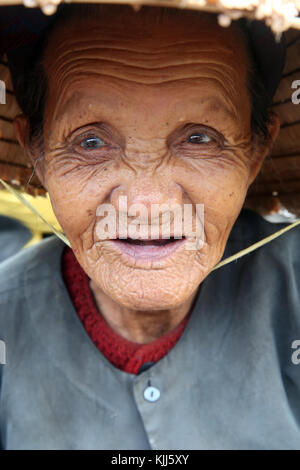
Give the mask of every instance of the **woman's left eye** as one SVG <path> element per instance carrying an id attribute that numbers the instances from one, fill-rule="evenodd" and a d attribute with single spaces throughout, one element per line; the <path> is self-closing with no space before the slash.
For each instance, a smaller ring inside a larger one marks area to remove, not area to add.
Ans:
<path id="1" fill-rule="evenodd" d="M 91 136 L 86 138 L 80 142 L 81 147 L 88 150 L 89 149 L 97 149 L 104 146 L 105 144 L 105 142 L 101 139 L 98 137 Z"/>
<path id="2" fill-rule="evenodd" d="M 210 137 L 205 133 L 196 133 L 191 135 L 187 138 L 186 142 L 194 144 L 203 144 L 208 143 L 212 141 L 212 138 Z"/>

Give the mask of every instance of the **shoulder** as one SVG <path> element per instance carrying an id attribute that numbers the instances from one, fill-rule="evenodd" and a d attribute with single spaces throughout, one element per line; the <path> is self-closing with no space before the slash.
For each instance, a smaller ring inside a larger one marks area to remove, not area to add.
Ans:
<path id="1" fill-rule="evenodd" d="M 264 332 L 265 336 L 273 335 L 273 341 L 281 345 L 284 341 L 283 353 L 280 346 L 278 356 L 282 357 L 290 352 L 290 346 L 294 339 L 300 339 L 300 322 L 299 309 L 300 287 L 300 225 L 297 225 L 273 239 L 233 261 L 216 270 L 213 275 L 218 282 L 219 288 L 231 293 L 231 307 L 245 312 L 246 319 L 257 325 L 257 331 Z M 288 227 L 291 223 L 270 223 L 258 214 L 250 210 L 243 210 L 237 220 L 229 237 L 223 260 L 246 249 Z"/>
<path id="2" fill-rule="evenodd" d="M 255 212 L 247 209 L 242 210 L 230 234 L 223 256 L 222 261 L 236 254 L 242 255 L 212 272 L 212 279 L 217 282 L 220 290 L 231 292 L 231 302 L 245 311 L 249 311 L 248 316 L 253 318 L 265 311 L 264 319 L 272 323 L 283 324 L 281 329 L 285 330 L 288 326 L 287 318 L 291 324 L 300 322 L 299 311 L 300 281 L 300 224 L 272 239 L 273 235 L 279 231 L 288 227 L 290 223 L 271 223 Z M 263 240 L 268 241 L 257 248 L 256 244 Z M 298 337 L 300 332 L 300 324 L 299 328 Z"/>
<path id="3" fill-rule="evenodd" d="M 22 250 L 13 256 L 0 263 L 0 339 L 6 339 L 6 337 L 17 334 L 17 330 L 28 327 L 30 311 L 30 300 L 33 296 L 37 296 L 40 302 L 43 303 L 42 294 L 42 287 L 49 284 L 50 280 L 56 279 L 61 283 L 61 257 L 65 244 L 55 236 L 52 236 L 43 240 L 37 244 Z"/>
<path id="4" fill-rule="evenodd" d="M 242 250 L 264 239 L 273 235 L 277 232 L 288 227 L 291 223 L 272 223 L 263 218 L 262 216 L 250 209 L 243 209 L 241 212 L 234 225 L 228 240 L 228 244 L 227 253 L 238 249 Z M 279 259 L 283 259 L 287 262 L 291 262 L 300 264 L 300 224 L 281 234 L 260 247 L 255 251 L 259 251 L 266 256 L 275 256 Z"/>
<path id="5" fill-rule="evenodd" d="M 0 295 L 2 299 L 6 292 L 15 291 L 24 284 L 25 278 L 28 274 L 33 273 L 37 280 L 42 276 L 46 276 L 50 274 L 57 265 L 57 258 L 60 258 L 65 245 L 60 239 L 53 235 L 34 245 L 20 251 L 0 264 Z"/>

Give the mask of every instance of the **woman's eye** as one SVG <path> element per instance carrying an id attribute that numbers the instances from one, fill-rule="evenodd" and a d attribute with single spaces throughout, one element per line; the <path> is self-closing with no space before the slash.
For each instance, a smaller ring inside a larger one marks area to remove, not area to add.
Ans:
<path id="1" fill-rule="evenodd" d="M 208 134 L 202 133 L 196 133 L 191 135 L 187 138 L 186 142 L 194 144 L 203 144 L 208 143 L 212 141 L 212 138 L 207 135 Z"/>
<path id="2" fill-rule="evenodd" d="M 103 147 L 105 144 L 105 142 L 101 139 L 97 137 L 88 137 L 86 138 L 80 142 L 81 147 L 88 150 L 91 149 L 97 149 Z"/>

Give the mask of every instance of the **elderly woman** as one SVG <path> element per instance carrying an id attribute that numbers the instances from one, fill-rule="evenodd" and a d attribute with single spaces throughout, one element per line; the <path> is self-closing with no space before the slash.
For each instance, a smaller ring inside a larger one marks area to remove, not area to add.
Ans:
<path id="1" fill-rule="evenodd" d="M 268 110 L 268 93 L 274 93 L 274 79 L 281 65 L 275 63 L 268 81 L 261 79 L 245 25 L 237 23 L 226 29 L 218 25 L 215 15 L 143 7 L 137 14 L 129 7 L 77 7 L 62 8 L 42 37 L 21 74 L 16 57 L 10 58 L 15 90 L 23 113 L 14 119 L 17 136 L 49 194 L 55 214 L 73 248 L 69 249 L 54 235 L 0 265 L 0 337 L 6 344 L 6 364 L 1 367 L 0 420 L 1 441 L 4 449 L 241 449 L 300 448 L 300 368 L 292 360 L 292 342 L 300 338 L 299 296 L 300 286 L 300 262 L 299 233 L 292 231 L 235 263 L 213 270 L 221 259 L 274 232 L 273 226 L 256 213 L 242 208 L 248 190 L 279 132 L 279 118 Z M 191 227 L 185 231 L 184 219 L 177 220 L 173 208 L 192 208 Z M 138 235 L 134 237 L 134 213 L 129 207 L 143 207 Z M 104 238 L 101 224 L 104 220 L 117 229 Z M 157 218 L 150 218 L 155 204 L 164 208 Z M 165 221 L 170 220 L 169 239 L 163 231 Z M 110 207 L 118 220 L 105 219 Z M 257 50 L 262 63 L 269 53 Z M 132 230 L 121 234 L 124 225 Z M 197 220 L 203 230 L 195 231 Z"/>

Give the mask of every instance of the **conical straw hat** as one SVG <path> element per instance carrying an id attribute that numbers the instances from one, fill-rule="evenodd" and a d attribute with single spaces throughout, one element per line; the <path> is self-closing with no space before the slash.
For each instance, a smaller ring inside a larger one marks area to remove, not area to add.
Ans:
<path id="1" fill-rule="evenodd" d="M 149 0 L 128 2 L 120 0 L 116 1 L 112 0 L 98 3 L 127 3 L 138 9 L 141 5 L 151 5 L 195 9 L 219 13 L 219 23 L 225 27 L 229 25 L 232 18 L 247 17 L 264 21 L 271 27 L 275 34 L 279 35 L 284 32 L 287 48 L 287 59 L 280 85 L 273 100 L 272 108 L 280 115 L 281 127 L 280 133 L 270 156 L 266 158 L 260 173 L 249 189 L 244 205 L 263 214 L 269 213 L 276 208 L 278 201 L 293 214 L 300 217 L 300 91 L 297 95 L 297 88 L 300 90 L 300 17 L 298 17 L 300 9 L 300 0 L 180 0 Z M 6 104 L 0 104 L 0 177 L 10 184 L 22 189 L 31 194 L 41 194 L 45 192 L 35 175 L 32 176 L 33 170 L 16 139 L 12 122 L 13 118 L 20 112 L 16 102 L 8 68 L 6 57 L 2 56 L 0 60 L 0 78 L 5 84 L 6 90 Z M 39 5 L 46 14 L 54 13 L 59 0 L 24 0 L 25 5 L 32 6 Z M 0 12 L 7 5 L 22 3 L 14 0 L 0 0 Z"/>

